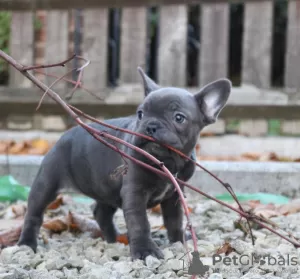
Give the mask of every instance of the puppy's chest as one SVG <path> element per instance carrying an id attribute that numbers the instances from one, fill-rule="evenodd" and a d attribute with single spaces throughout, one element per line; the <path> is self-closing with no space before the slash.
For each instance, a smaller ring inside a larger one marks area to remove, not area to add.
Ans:
<path id="1" fill-rule="evenodd" d="M 169 198 L 173 194 L 175 189 L 173 184 L 171 183 L 166 183 L 165 185 L 161 185 L 155 189 L 154 190 L 151 195 L 148 202 L 148 206 L 149 208 L 154 206 L 160 203 L 165 199 Z"/>

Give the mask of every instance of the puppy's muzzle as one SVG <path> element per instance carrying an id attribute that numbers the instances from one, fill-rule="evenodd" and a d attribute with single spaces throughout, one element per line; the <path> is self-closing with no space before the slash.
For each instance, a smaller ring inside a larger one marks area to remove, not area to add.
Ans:
<path id="1" fill-rule="evenodd" d="M 151 121 L 153 122 L 149 122 L 147 125 L 146 130 L 146 134 L 149 136 L 153 136 L 155 135 L 157 131 L 160 127 L 159 123 L 157 122 Z"/>

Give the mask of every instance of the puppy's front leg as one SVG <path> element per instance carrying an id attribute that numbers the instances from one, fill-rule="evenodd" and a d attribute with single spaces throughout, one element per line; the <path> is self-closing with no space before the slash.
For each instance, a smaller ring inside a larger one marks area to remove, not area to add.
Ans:
<path id="1" fill-rule="evenodd" d="M 167 230 L 168 236 L 170 242 L 173 243 L 178 241 L 183 242 L 183 234 L 182 223 L 183 215 L 182 208 L 178 193 L 176 190 L 171 197 L 161 202 L 161 206 L 164 223 L 165 226 Z"/>
<path id="2" fill-rule="evenodd" d="M 122 201 L 122 207 L 126 223 L 128 233 L 131 256 L 133 260 L 138 259 L 144 260 L 148 255 L 151 255 L 158 258 L 163 258 L 163 254 L 158 247 L 151 237 L 149 221 L 148 221 L 146 209 L 147 209 L 147 193 L 143 190 L 142 185 L 130 184 L 128 180 L 122 187 L 121 193 Z"/>

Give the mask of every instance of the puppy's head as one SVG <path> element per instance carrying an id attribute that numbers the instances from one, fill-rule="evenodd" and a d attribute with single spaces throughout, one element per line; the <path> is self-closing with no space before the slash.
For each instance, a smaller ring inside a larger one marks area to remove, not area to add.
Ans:
<path id="1" fill-rule="evenodd" d="M 219 79 L 205 86 L 198 93 L 193 94 L 183 89 L 170 87 L 161 87 L 146 75 L 139 66 L 138 70 L 142 77 L 145 97 L 142 103 L 138 106 L 136 114 L 137 132 L 150 136 L 162 143 L 172 146 L 188 155 L 191 153 L 196 144 L 201 130 L 206 126 L 215 122 L 219 114 L 225 105 L 229 97 L 231 89 L 231 82 L 226 79 Z M 155 150 L 159 151 L 158 146 L 145 140 L 141 140 L 136 144 L 152 153 L 156 153 Z"/>

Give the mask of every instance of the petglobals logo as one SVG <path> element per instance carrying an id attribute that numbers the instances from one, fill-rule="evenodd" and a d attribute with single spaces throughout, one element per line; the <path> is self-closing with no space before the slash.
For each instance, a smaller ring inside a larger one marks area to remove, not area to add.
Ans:
<path id="1" fill-rule="evenodd" d="M 299 265 L 299 259 L 297 256 L 293 255 L 276 255 L 278 256 L 267 255 L 261 256 L 253 254 L 238 255 L 228 256 L 222 256 L 218 254 L 214 254 L 212 257 L 212 265 L 215 266 L 217 265 L 232 266 L 248 265 L 252 266 L 257 265 L 262 266 L 266 265 L 269 266 L 295 266 Z"/>

